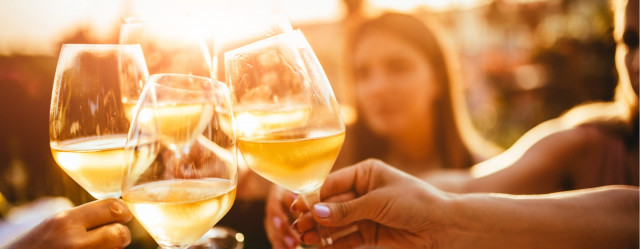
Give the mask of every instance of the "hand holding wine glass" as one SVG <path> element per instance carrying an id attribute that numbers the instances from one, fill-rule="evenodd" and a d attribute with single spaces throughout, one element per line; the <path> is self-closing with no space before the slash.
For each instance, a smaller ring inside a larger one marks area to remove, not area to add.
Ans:
<path id="1" fill-rule="evenodd" d="M 50 145 L 54 159 L 66 173 L 93 196 L 98 199 L 120 197 L 120 189 L 124 164 L 124 150 L 129 124 L 127 109 L 122 103 L 123 96 L 137 96 L 148 75 L 140 45 L 65 44 L 62 48 L 56 70 L 50 110 Z"/>
<path id="2" fill-rule="evenodd" d="M 123 199 L 137 219 L 162 248 L 186 248 L 197 240 L 219 221 L 231 207 L 235 197 L 237 181 L 237 173 L 235 155 L 235 137 L 233 132 L 222 128 L 233 126 L 219 117 L 230 112 L 227 89 L 224 84 L 205 77 L 174 74 L 159 74 L 151 76 L 142 93 L 134 112 L 133 119 L 126 146 L 126 156 L 127 168 L 122 186 L 123 192 Z"/>
<path id="3" fill-rule="evenodd" d="M 248 167 L 268 180 L 300 195 L 309 206 L 320 201 L 319 190 L 324 180 L 330 171 L 344 140 L 344 126 L 334 94 L 322 68 L 306 40 L 300 31 L 293 31 L 274 36 L 225 53 L 225 69 L 228 82 L 231 86 L 231 98 L 239 150 Z M 332 243 L 330 234 L 323 234 L 323 245 L 328 246 Z"/>

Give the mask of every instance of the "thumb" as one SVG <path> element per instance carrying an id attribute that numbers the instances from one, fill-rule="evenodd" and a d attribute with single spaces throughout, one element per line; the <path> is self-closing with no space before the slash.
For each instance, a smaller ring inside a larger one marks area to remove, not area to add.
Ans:
<path id="1" fill-rule="evenodd" d="M 331 202 L 314 204 L 312 211 L 314 218 L 319 224 L 331 227 L 344 226 L 363 220 L 372 220 L 378 222 L 377 220 L 380 216 L 377 211 L 380 203 L 373 202 L 368 200 L 367 195 L 359 198 L 343 202 Z"/>

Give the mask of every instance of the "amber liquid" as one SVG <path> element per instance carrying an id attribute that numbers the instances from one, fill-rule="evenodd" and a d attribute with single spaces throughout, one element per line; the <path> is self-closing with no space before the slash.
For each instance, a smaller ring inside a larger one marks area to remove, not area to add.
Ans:
<path id="1" fill-rule="evenodd" d="M 124 168 L 124 163 L 125 147 L 127 136 L 123 135 L 97 136 L 51 143 L 51 148 L 54 159 L 67 174 L 92 195 L 98 199 L 111 197 L 116 198 L 120 196 L 120 192 Z M 140 154 L 155 157 L 155 154 L 148 152 L 150 146 L 140 146 Z M 141 159 L 141 161 L 150 162 L 155 158 Z M 145 144 L 150 144 L 150 141 Z"/>
<path id="2" fill-rule="evenodd" d="M 281 110 L 268 110 L 234 111 L 234 115 L 237 134 L 239 136 L 244 137 L 260 135 L 277 131 L 287 130 L 303 126 L 309 119 L 311 109 L 308 107 L 290 107 L 292 108 Z M 227 113 L 220 112 L 223 130 L 231 128 L 231 122 Z"/>
<path id="3" fill-rule="evenodd" d="M 189 246 L 203 235 L 212 227 L 226 214 L 233 204 L 236 193 L 236 186 L 229 180 L 213 178 L 186 180 L 168 180 L 149 183 L 137 186 L 123 194 L 123 199 L 136 218 L 156 241 L 160 246 Z"/>
<path id="4" fill-rule="evenodd" d="M 133 114 L 136 104 L 136 102 L 134 101 L 125 101 L 127 102 L 123 102 L 123 104 L 125 112 L 125 117 L 128 119 L 126 120 L 132 121 L 132 120 L 134 113 Z"/>
<path id="5" fill-rule="evenodd" d="M 285 136 L 278 134 L 254 138 L 238 138 L 239 149 L 248 166 L 257 173 L 263 177 L 285 188 L 297 193 L 306 193 L 319 188 L 330 171 L 343 143 L 345 135 L 344 131 L 339 132 L 323 131 L 309 133 L 291 134 Z"/>
<path id="6" fill-rule="evenodd" d="M 159 134 L 159 139 L 161 143 L 173 150 L 184 149 L 193 143 L 198 135 L 202 134 L 214 114 L 213 103 L 201 102 L 193 103 L 158 103 L 157 108 L 143 108 L 137 116 L 138 126 L 149 131 L 152 129 L 158 129 L 155 133 Z M 134 116 L 135 103 L 128 102 L 124 104 L 126 117 L 130 119 Z M 155 128 L 150 128 L 150 125 L 155 125 Z"/>

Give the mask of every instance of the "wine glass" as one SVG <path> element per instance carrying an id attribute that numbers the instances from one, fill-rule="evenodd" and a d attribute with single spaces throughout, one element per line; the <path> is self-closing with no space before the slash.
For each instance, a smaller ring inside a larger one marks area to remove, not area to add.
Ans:
<path id="1" fill-rule="evenodd" d="M 171 18 L 163 20 L 151 19 L 135 16 L 124 19 L 121 25 L 120 36 L 120 44 L 140 44 L 144 53 L 150 74 L 169 73 L 176 73 L 215 78 L 216 71 L 212 62 L 212 58 L 203 35 L 196 25 L 188 25 L 187 19 Z M 232 236 L 239 233 L 228 227 L 213 227 L 202 239 L 195 243 L 203 247 L 210 244 L 216 244 L 216 248 L 228 248 L 214 241 L 235 240 Z M 137 99 L 132 98 L 125 105 L 134 107 Z M 236 244 L 240 244 L 243 242 L 236 239 Z"/>
<path id="2" fill-rule="evenodd" d="M 212 57 L 206 44 L 206 42 L 200 31 L 193 25 L 189 25 L 183 20 L 174 19 L 168 20 L 157 20 L 145 19 L 141 17 L 130 17 L 125 19 L 121 25 L 119 44 L 141 44 L 150 74 L 169 73 L 173 73 L 193 75 L 207 77 L 215 77 L 212 65 Z"/>
<path id="3" fill-rule="evenodd" d="M 53 156 L 58 165 L 73 179 L 96 199 L 119 198 L 124 166 L 124 150 L 129 124 L 127 109 L 123 104 L 123 96 L 136 96 L 140 91 L 148 76 L 146 65 L 139 45 L 73 44 L 64 44 L 60 53 L 55 76 L 49 117 L 50 145 Z"/>
<path id="4" fill-rule="evenodd" d="M 320 201 L 319 189 L 330 171 L 341 148 L 345 135 L 345 129 L 334 94 L 323 70 L 308 43 L 300 31 L 296 30 L 277 35 L 236 49 L 225 53 L 225 65 L 226 77 L 231 87 L 231 99 L 239 151 L 247 166 L 263 177 L 299 195 L 309 207 Z M 319 228 L 322 238 L 323 246 L 330 246 L 332 240 L 325 228 Z"/>
<path id="5" fill-rule="evenodd" d="M 125 158 L 127 167 L 122 185 L 122 198 L 137 219 L 162 248 L 186 248 L 199 239 L 225 215 L 231 207 L 235 199 L 237 182 L 237 166 L 234 152 L 236 147 L 234 134 L 231 120 L 221 118 L 221 113 L 228 114 L 230 110 L 227 87 L 223 83 L 204 77 L 176 74 L 157 74 L 150 77 L 142 92 L 135 109 L 126 145 Z"/>

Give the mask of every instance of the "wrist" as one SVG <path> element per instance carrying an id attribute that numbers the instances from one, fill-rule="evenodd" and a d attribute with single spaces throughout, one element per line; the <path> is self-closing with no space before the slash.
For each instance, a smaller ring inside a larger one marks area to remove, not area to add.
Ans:
<path id="1" fill-rule="evenodd" d="M 473 195 L 465 194 L 459 194 L 447 193 L 443 202 L 443 206 L 446 213 L 445 217 L 447 222 L 445 228 L 447 241 L 444 241 L 443 245 L 447 245 L 446 248 L 483 248 L 482 236 L 487 234 L 490 228 L 486 226 L 487 223 L 482 220 L 480 215 L 476 212 L 477 208 L 476 207 L 477 204 L 474 200 Z"/>

